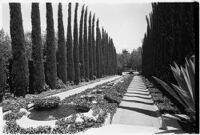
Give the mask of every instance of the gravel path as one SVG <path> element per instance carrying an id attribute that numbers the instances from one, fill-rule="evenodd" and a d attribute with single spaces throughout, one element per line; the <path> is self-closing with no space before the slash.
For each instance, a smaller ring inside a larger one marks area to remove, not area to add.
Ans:
<path id="1" fill-rule="evenodd" d="M 94 88 L 95 86 L 100 85 L 104 83 L 109 82 L 120 78 L 122 77 L 117 75 L 115 76 L 114 76 L 110 78 L 106 79 L 102 79 L 101 81 L 90 84 L 76 88 L 65 92 L 62 92 L 51 96 L 59 96 L 61 100 L 62 100 L 67 97 L 72 95 L 77 94 L 85 90 L 90 88 Z"/>

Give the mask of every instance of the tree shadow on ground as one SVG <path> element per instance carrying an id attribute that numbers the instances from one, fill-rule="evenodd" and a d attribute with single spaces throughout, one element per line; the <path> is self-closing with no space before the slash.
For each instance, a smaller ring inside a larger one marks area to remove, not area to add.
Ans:
<path id="1" fill-rule="evenodd" d="M 157 116 L 158 112 L 159 111 L 152 111 L 138 108 L 133 107 L 119 106 L 119 108 L 125 109 L 138 112 L 152 117 L 158 117 L 158 114 Z"/>
<path id="2" fill-rule="evenodd" d="M 144 104 L 150 105 L 154 105 L 154 103 L 142 102 L 143 101 L 131 100 L 122 99 L 122 101 L 128 102 L 132 102 Z"/>
<path id="3" fill-rule="evenodd" d="M 125 94 L 135 94 L 147 96 L 151 94 L 138 93 L 136 92 L 128 92 Z"/>
<path id="4" fill-rule="evenodd" d="M 147 97 L 137 96 L 128 95 L 124 95 L 124 96 L 129 97 L 135 97 L 145 99 L 151 99 L 151 97 Z"/>
<path id="5" fill-rule="evenodd" d="M 183 134 L 184 132 L 180 130 L 176 129 L 172 130 L 168 130 L 155 133 L 156 134 L 165 134 L 170 133 L 179 134 Z"/>
<path id="6" fill-rule="evenodd" d="M 137 91 L 141 92 L 145 92 L 146 93 L 150 91 L 146 90 L 142 90 L 138 89 L 136 90 L 131 90 L 131 92 L 139 92 Z"/>

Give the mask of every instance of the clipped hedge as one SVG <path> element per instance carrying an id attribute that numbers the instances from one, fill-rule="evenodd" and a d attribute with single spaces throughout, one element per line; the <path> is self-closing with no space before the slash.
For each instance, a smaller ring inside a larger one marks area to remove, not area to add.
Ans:
<path id="1" fill-rule="evenodd" d="M 61 102 L 59 97 L 54 96 L 56 97 L 42 98 L 37 98 L 33 100 L 34 106 L 33 105 L 34 109 L 40 110 L 41 109 L 47 109 L 54 108 L 58 107 L 60 102 Z"/>

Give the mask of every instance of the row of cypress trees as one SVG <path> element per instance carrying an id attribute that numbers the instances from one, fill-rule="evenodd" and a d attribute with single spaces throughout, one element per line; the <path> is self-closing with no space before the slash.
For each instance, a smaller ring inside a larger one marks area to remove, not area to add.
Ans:
<path id="1" fill-rule="evenodd" d="M 196 3 L 152 3 L 152 11 L 147 19 L 146 17 L 147 23 L 147 31 L 144 37 L 142 49 L 142 72 L 145 76 L 150 77 L 153 75 L 156 76 L 162 80 L 169 83 L 173 82 L 175 83 L 170 67 L 174 61 L 179 65 L 184 65 L 185 57 L 188 57 L 194 53 L 195 49 L 195 29 L 199 28 L 195 26 L 195 13 Z"/>
<path id="2" fill-rule="evenodd" d="M 94 15 L 90 12 L 88 21 L 87 17 L 88 13 L 88 8 L 83 5 L 82 7 L 79 30 L 78 29 L 77 15 L 78 13 L 78 3 L 75 4 L 73 37 L 72 38 L 71 19 L 71 3 L 68 4 L 68 19 L 67 34 L 67 38 L 65 41 L 64 33 L 64 29 L 62 9 L 62 5 L 63 4 L 59 3 L 58 8 L 58 46 L 56 50 L 56 44 L 54 27 L 53 12 L 52 3 L 46 3 L 46 20 L 47 26 L 46 33 L 47 31 L 46 40 L 46 55 L 47 56 L 43 57 L 43 48 L 41 36 L 40 18 L 39 3 L 32 3 L 31 19 L 32 25 L 32 52 L 33 68 L 33 72 L 29 73 L 28 62 L 25 53 L 24 32 L 22 23 L 21 4 L 19 3 L 9 3 L 10 11 L 10 31 L 12 42 L 12 53 L 13 57 L 12 72 L 12 85 L 13 91 L 15 96 L 24 96 L 28 90 L 29 83 L 33 83 L 34 92 L 38 93 L 42 92 L 44 88 L 46 83 L 51 87 L 49 88 L 56 89 L 57 77 L 61 79 L 65 84 L 67 81 L 71 81 L 77 84 L 83 79 L 87 80 L 92 79 L 103 77 L 105 75 L 111 75 L 116 74 L 117 67 L 116 52 L 113 41 L 108 35 L 108 34 L 103 28 L 100 32 L 99 24 L 99 20 L 97 18 L 96 25 L 96 35 L 95 32 L 95 13 Z M 33 81 L 29 82 L 29 74 L 33 76 Z M 87 23 L 89 22 L 89 26 Z"/>

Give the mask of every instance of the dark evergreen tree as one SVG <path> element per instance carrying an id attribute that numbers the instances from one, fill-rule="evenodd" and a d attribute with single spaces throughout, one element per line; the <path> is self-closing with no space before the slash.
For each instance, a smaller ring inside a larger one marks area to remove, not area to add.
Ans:
<path id="1" fill-rule="evenodd" d="M 74 61 L 75 75 L 75 81 L 74 79 L 75 84 L 79 84 L 80 77 L 80 73 L 79 60 L 79 53 L 78 38 L 78 30 L 77 17 L 78 3 L 76 3 L 75 11 L 74 20 Z"/>
<path id="2" fill-rule="evenodd" d="M 66 57 L 67 59 L 66 55 L 66 51 L 65 40 L 64 33 L 63 18 L 62 9 L 62 5 L 63 4 L 59 3 L 58 10 L 58 44 L 57 57 L 58 67 L 57 65 L 58 76 L 65 84 L 67 80 L 67 68 L 66 63 L 67 65 L 66 61 L 67 63 Z"/>
<path id="3" fill-rule="evenodd" d="M 109 73 L 109 46 L 108 41 L 109 43 L 108 35 L 106 32 L 105 37 L 105 74 L 108 75 Z"/>
<path id="4" fill-rule="evenodd" d="M 33 89 L 34 91 L 32 93 L 36 92 L 39 93 L 44 89 L 45 81 L 44 67 L 43 63 L 43 59 L 42 42 L 41 35 L 40 18 L 39 3 L 32 3 L 31 21 L 32 23 L 32 50 L 33 68 L 33 79 L 35 79 L 31 82 L 29 83 L 33 83 Z"/>
<path id="5" fill-rule="evenodd" d="M 99 25 L 99 19 L 97 19 L 96 26 L 96 64 L 97 78 L 100 78 L 101 77 L 100 72 L 100 46 L 99 48 L 101 40 L 100 36 Z"/>
<path id="6" fill-rule="evenodd" d="M 174 78 L 169 65 L 172 65 L 174 61 L 179 65 L 184 65 L 185 57 L 189 57 L 192 54 L 194 54 L 195 35 L 194 28 L 195 30 L 194 19 L 194 3 L 152 3 L 152 11 L 147 19 L 147 31 L 144 36 L 142 51 L 142 71 L 145 76 L 150 77 L 153 75 L 158 77 L 168 83 L 175 82 Z"/>
<path id="7" fill-rule="evenodd" d="M 80 58 L 79 56 L 80 60 L 80 76 L 81 80 L 83 78 L 85 78 L 85 74 L 84 61 L 84 48 L 83 44 L 84 46 L 83 42 L 84 44 L 83 40 L 84 42 L 83 37 L 83 24 L 84 10 L 84 5 L 82 6 L 81 15 L 80 21 L 79 34 L 79 54 Z"/>
<path id="8" fill-rule="evenodd" d="M 105 75 L 105 31 L 103 27 L 102 29 L 102 33 L 101 46 L 101 71 L 102 75 Z"/>
<path id="9" fill-rule="evenodd" d="M 88 46 L 89 50 L 88 48 L 89 52 L 89 72 L 90 70 L 89 74 L 89 78 L 92 79 L 93 79 L 93 53 L 92 38 L 92 22 L 91 18 L 92 20 L 91 13 L 90 11 L 89 17 L 89 21 L 88 34 Z"/>
<path id="10" fill-rule="evenodd" d="M 74 81 L 74 67 L 73 52 L 72 38 L 71 23 L 71 3 L 69 3 L 68 6 L 68 20 L 67 35 L 67 46 L 66 44 L 67 48 L 67 72 L 68 80 L 70 81 Z"/>
<path id="11" fill-rule="evenodd" d="M 108 59 L 108 67 L 109 69 L 108 74 L 111 75 L 112 70 L 111 57 L 112 59 L 111 46 L 111 38 L 109 36 L 108 49 L 108 53 L 109 51 L 108 56 L 109 56 Z"/>
<path id="12" fill-rule="evenodd" d="M 98 44 L 99 50 L 99 76 L 101 79 L 102 75 L 102 66 L 103 68 L 102 61 L 102 40 L 100 28 L 98 28 L 98 31 L 99 35 L 98 33 L 99 37 L 99 46 Z"/>
<path id="13" fill-rule="evenodd" d="M 55 39 L 54 26 L 53 13 L 52 4 L 50 3 L 46 3 L 46 9 L 47 13 L 46 11 L 47 29 L 47 36 L 46 43 L 47 47 L 46 48 L 47 52 L 46 59 L 46 68 L 47 84 L 51 87 L 49 88 L 55 89 L 56 87 L 57 70 L 56 59 L 56 54 Z"/>
<path id="14" fill-rule="evenodd" d="M 25 97 L 25 95 L 28 89 L 29 85 L 29 76 L 28 63 L 27 59 L 25 55 L 25 46 L 24 33 L 22 21 L 21 6 L 21 4 L 19 3 L 9 3 L 10 11 L 10 33 L 12 41 L 12 54 L 13 58 L 12 71 L 12 86 L 14 93 L 15 96 L 21 96 Z"/>
<path id="15" fill-rule="evenodd" d="M 97 70 L 96 72 L 96 50 L 95 37 L 94 28 L 95 30 L 95 14 L 93 15 L 92 24 L 92 41 L 93 53 L 93 57 L 92 55 L 93 59 L 93 75 L 96 76 L 97 72 L 96 74 Z"/>
<path id="16" fill-rule="evenodd" d="M 87 6 L 85 11 L 84 18 L 84 59 L 85 63 L 84 61 L 85 73 L 85 78 L 86 80 L 89 79 L 89 56 L 88 52 L 89 54 L 88 47 L 88 43 L 87 28 Z"/>

